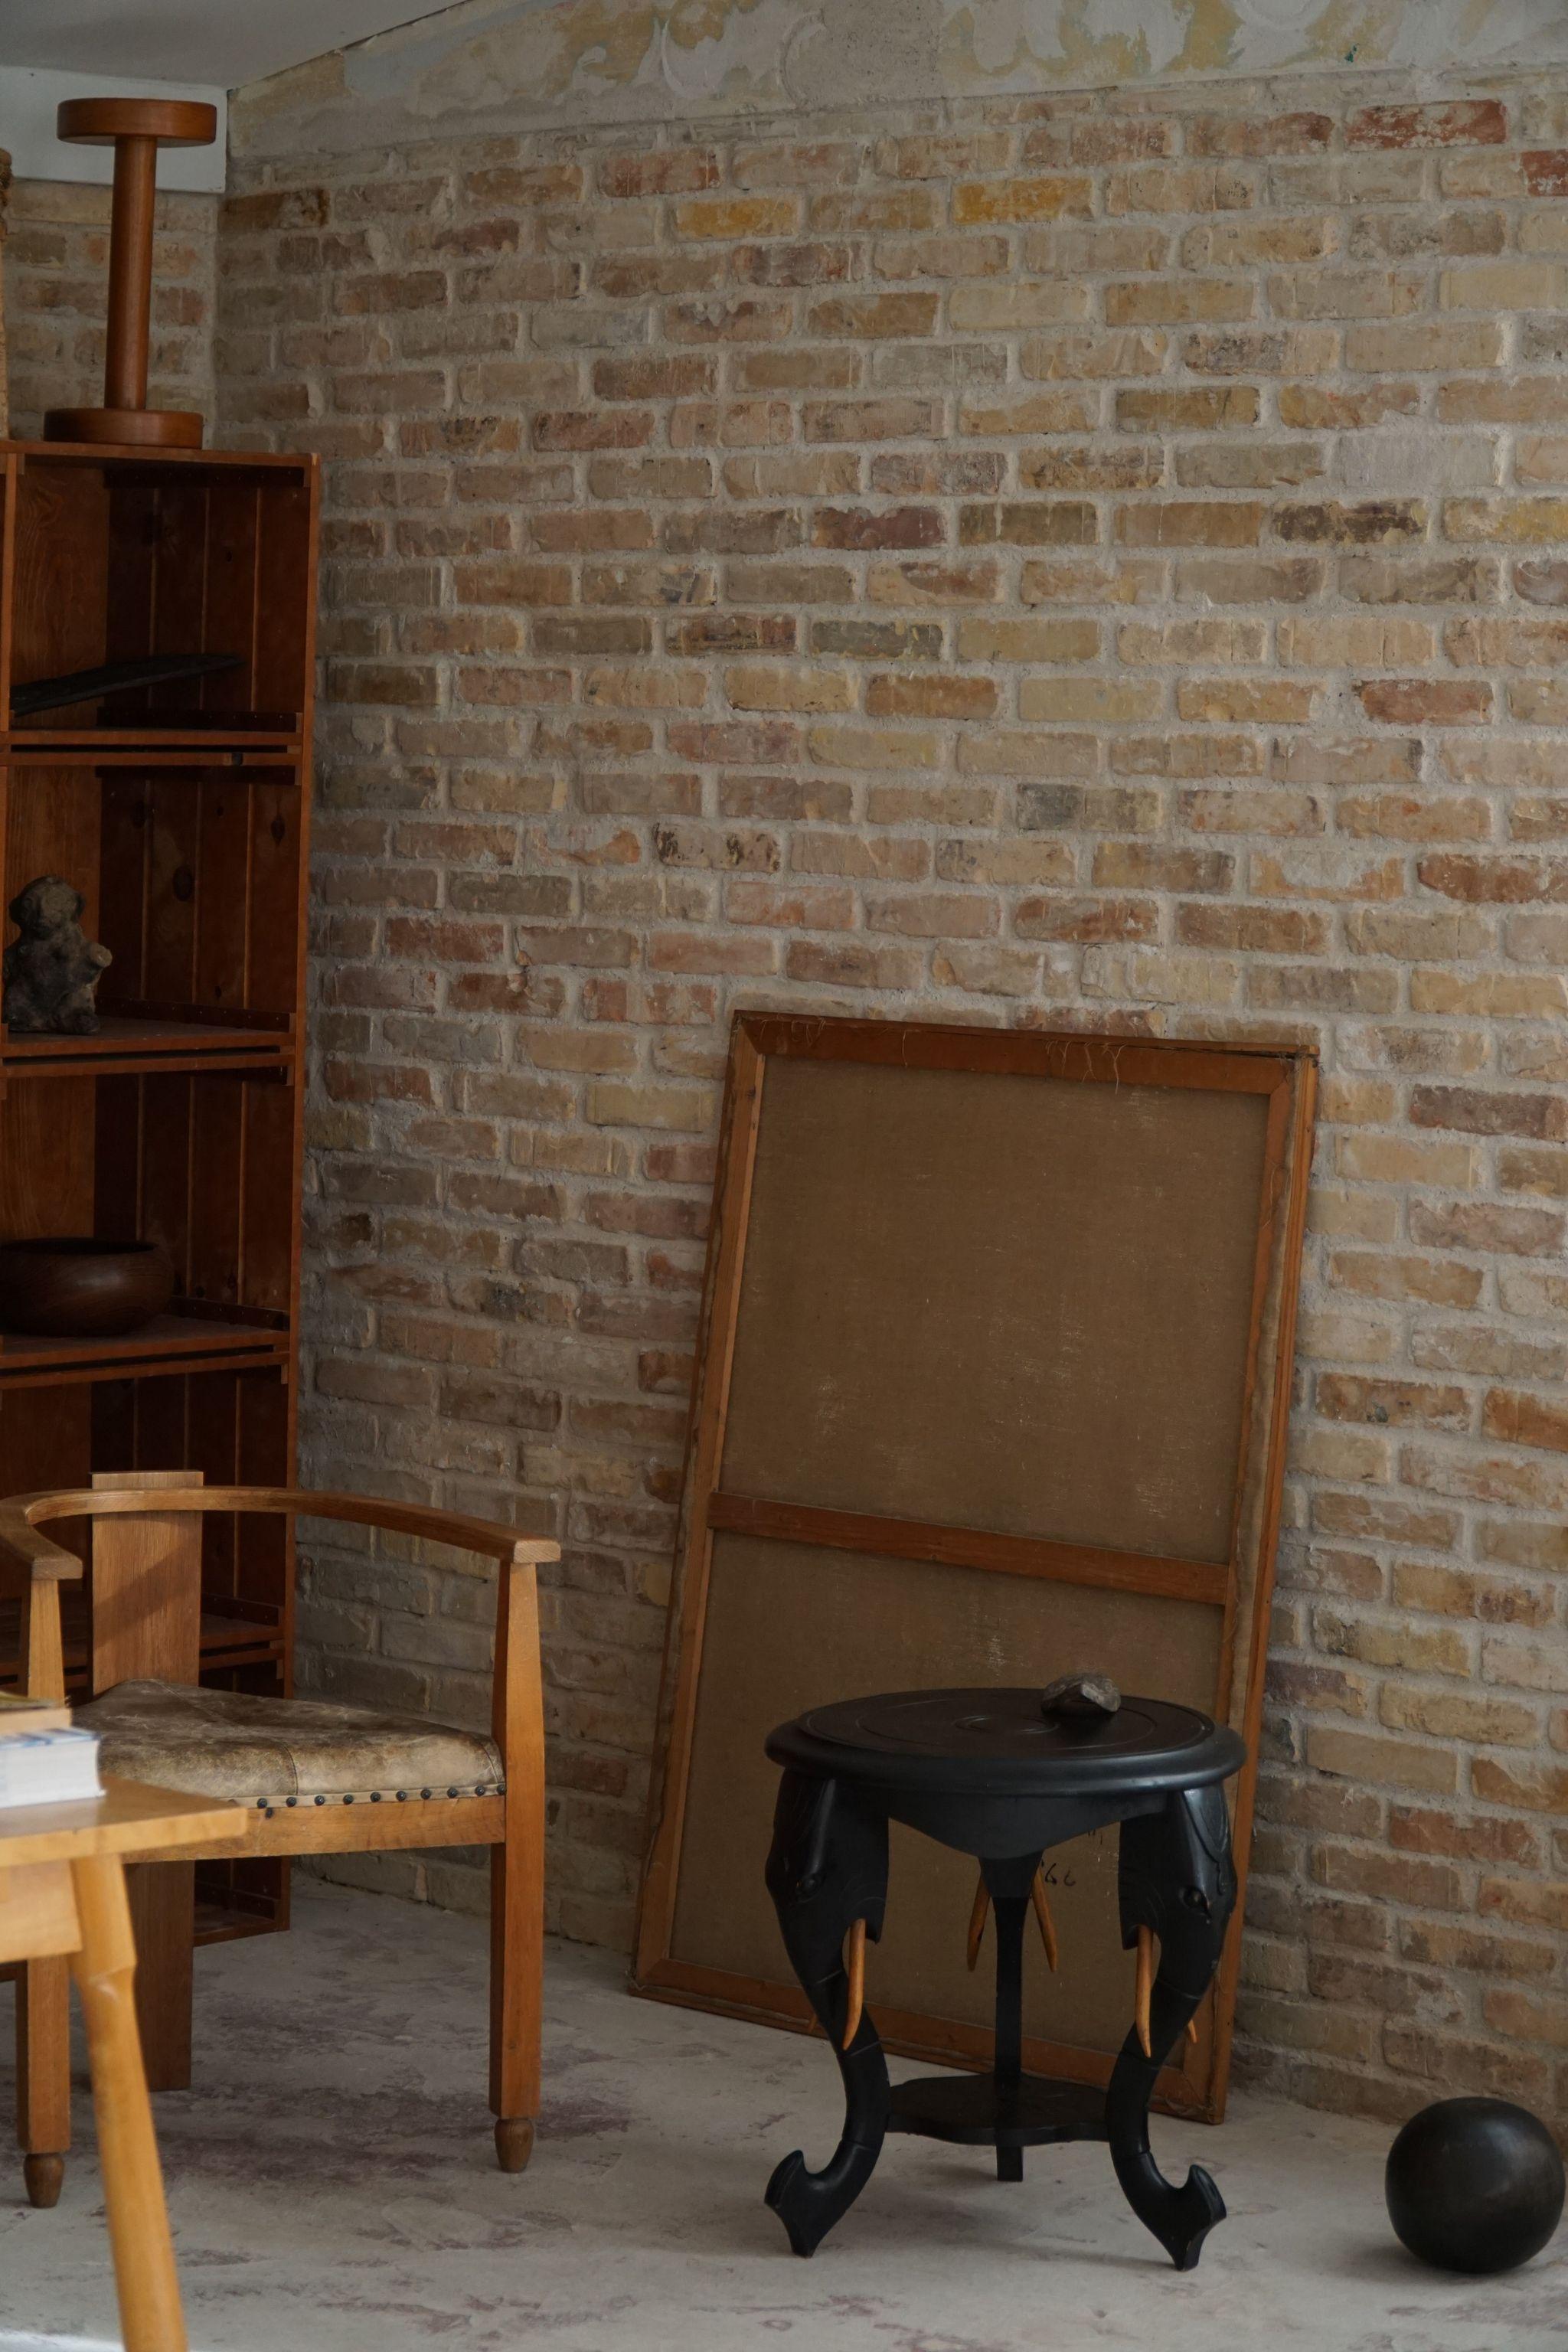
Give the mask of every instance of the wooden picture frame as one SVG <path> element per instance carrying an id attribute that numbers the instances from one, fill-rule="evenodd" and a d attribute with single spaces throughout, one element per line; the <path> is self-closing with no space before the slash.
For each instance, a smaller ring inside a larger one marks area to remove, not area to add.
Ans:
<path id="1" fill-rule="evenodd" d="M 1051 1672 L 1105 1664 L 1129 1687 L 1195 1704 L 1241 1730 L 1252 1759 L 1235 1790 L 1235 1843 L 1244 1895 L 1317 1078 L 1310 1049 L 738 1013 L 732 1026 L 632 1988 L 648 1996 L 806 2031 L 810 2017 L 776 1940 L 762 1885 L 773 1773 L 760 1759 L 763 1734 L 803 1705 L 913 1685 L 1047 1680 Z M 887 1933 L 868 1970 L 868 1995 L 889 2048 L 939 2063 L 988 2063 L 988 1994 L 959 1975 L 970 1889 L 941 1876 L 945 1853 L 919 1842 L 929 1861 L 895 1849 Z M 1114 1940 L 1114 1841 L 1066 1865 L 1063 1974 L 1033 2000 L 1025 2065 L 1068 2080 L 1104 2081 L 1131 2010 L 1131 1963 Z M 1196 2042 L 1160 2079 L 1167 2110 L 1215 2121 L 1223 2111 L 1239 1949 L 1235 1930 Z"/>

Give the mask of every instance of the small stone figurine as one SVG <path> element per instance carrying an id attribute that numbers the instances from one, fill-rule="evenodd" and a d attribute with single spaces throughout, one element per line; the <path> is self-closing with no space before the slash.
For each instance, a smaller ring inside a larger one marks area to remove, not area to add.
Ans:
<path id="1" fill-rule="evenodd" d="M 113 961 L 110 950 L 86 938 L 79 921 L 86 901 L 70 882 L 54 875 L 32 879 L 10 903 L 9 913 L 22 935 L 3 952 L 3 1018 L 16 1034 L 93 1034 L 100 1026 L 93 998 L 102 971 Z"/>

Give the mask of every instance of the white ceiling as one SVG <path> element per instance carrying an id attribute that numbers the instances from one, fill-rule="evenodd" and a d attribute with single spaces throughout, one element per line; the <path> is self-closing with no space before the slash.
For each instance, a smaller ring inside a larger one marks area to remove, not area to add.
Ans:
<path id="1" fill-rule="evenodd" d="M 0 67 L 47 68 L 102 76 L 214 85 L 231 89 L 437 11 L 429 0 L 0 0 Z"/>

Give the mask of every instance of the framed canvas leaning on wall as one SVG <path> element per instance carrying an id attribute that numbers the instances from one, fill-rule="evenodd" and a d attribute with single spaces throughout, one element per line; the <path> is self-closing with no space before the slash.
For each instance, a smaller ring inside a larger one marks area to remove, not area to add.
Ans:
<path id="1" fill-rule="evenodd" d="M 1127 1690 L 1192 1704 L 1243 1732 L 1252 1759 L 1236 1789 L 1235 1843 L 1246 1874 L 1317 1072 L 1309 1050 L 739 1013 L 734 1023 L 665 1673 L 634 1988 L 657 1997 L 804 2028 L 808 2012 L 786 1965 L 763 1878 L 777 1776 L 762 1753 L 766 1731 L 813 1704 L 902 1687 L 1036 1682 L 1098 1667 Z M 990 1990 L 964 1966 L 973 1864 L 895 1829 L 888 1927 L 868 1966 L 867 1992 L 889 2048 L 947 2063 L 982 2062 L 989 2047 Z M 1115 1835 L 1104 1832 L 1052 1857 L 1060 1970 L 1031 1969 L 1026 1988 L 1026 2066 L 1068 2079 L 1103 2082 L 1131 2016 L 1133 1964 L 1117 1931 Z M 1161 2078 L 1162 2105 L 1211 2119 L 1223 2110 L 1239 1942 L 1235 1931 L 1195 2042 Z"/>

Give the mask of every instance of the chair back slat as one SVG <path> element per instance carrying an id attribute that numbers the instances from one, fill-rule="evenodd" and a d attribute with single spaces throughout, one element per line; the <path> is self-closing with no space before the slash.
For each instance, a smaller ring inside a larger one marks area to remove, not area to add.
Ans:
<path id="1" fill-rule="evenodd" d="M 94 1696 L 129 1679 L 155 1679 L 194 1685 L 200 1676 L 202 1517 L 172 1513 L 99 1516 L 93 1519 L 91 1567 L 91 1689 Z M 93 1487 L 188 1490 L 203 1483 L 200 1472 L 177 1471 L 95 1473 Z"/>

